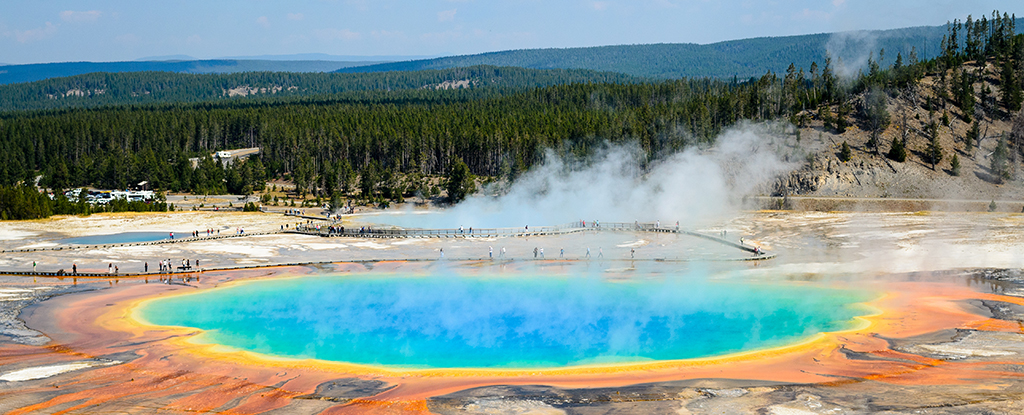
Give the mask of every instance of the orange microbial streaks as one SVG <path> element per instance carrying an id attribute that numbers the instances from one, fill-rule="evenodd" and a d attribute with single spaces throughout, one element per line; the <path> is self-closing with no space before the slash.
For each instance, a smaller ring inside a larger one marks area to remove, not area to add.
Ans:
<path id="1" fill-rule="evenodd" d="M 390 400 L 386 401 L 362 399 L 355 399 L 347 405 L 330 408 L 321 413 L 324 414 L 358 414 L 379 415 L 402 414 L 431 414 L 427 406 L 426 400 Z"/>
<path id="2" fill-rule="evenodd" d="M 702 378 L 761 380 L 782 382 L 839 384 L 867 380 L 906 385 L 983 383 L 987 380 L 1022 376 L 998 368 L 994 362 L 970 363 L 935 359 L 891 349 L 888 340 L 911 337 L 953 328 L 969 328 L 988 331 L 1021 332 L 1019 324 L 983 317 L 966 305 L 969 300 L 992 300 L 1024 305 L 1022 299 L 978 292 L 958 284 L 935 282 L 879 282 L 868 288 L 888 294 L 868 304 L 879 312 L 862 318 L 863 324 L 849 331 L 821 334 L 799 344 L 711 358 L 618 365 L 512 370 L 390 369 L 313 360 L 283 359 L 190 342 L 194 329 L 147 326 L 133 318 L 132 311 L 142 302 L 155 297 L 195 292 L 196 288 L 158 284 L 124 285 L 103 291 L 59 297 L 47 302 L 30 317 L 29 325 L 50 334 L 61 348 L 6 347 L 0 355 L 0 363 L 12 361 L 5 352 L 46 363 L 129 351 L 141 356 L 129 363 L 84 371 L 70 376 L 74 389 L 16 410 L 13 414 L 52 410 L 84 411 L 107 404 L 149 402 L 154 408 L 174 412 L 257 413 L 288 406 L 297 397 L 311 394 L 324 382 L 345 378 L 376 380 L 397 386 L 379 394 L 332 406 L 323 413 L 429 413 L 426 399 L 471 388 L 493 385 L 547 385 L 566 388 L 615 387 L 643 383 Z M 284 267 L 267 270 L 207 273 L 198 285 L 205 288 L 257 278 L 301 276 L 312 269 L 303 267 Z M 374 264 L 374 270 L 387 272 L 424 270 L 428 265 L 395 261 Z M 362 264 L 333 264 L 336 272 L 362 272 L 368 268 Z"/>

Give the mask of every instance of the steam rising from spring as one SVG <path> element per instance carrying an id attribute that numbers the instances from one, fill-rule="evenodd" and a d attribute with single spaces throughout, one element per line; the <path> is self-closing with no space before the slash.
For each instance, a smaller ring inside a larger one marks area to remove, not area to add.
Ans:
<path id="1" fill-rule="evenodd" d="M 878 52 L 878 35 L 869 31 L 850 31 L 831 34 L 825 48 L 832 58 L 835 72 L 841 77 L 847 79 L 854 78 L 862 70 L 868 66 L 868 61 L 872 54 Z M 876 55 L 874 59 L 879 59 Z"/>
<path id="2" fill-rule="evenodd" d="M 585 162 L 561 159 L 550 151 L 541 165 L 526 173 L 511 185 L 507 193 L 499 196 L 475 196 L 438 215 L 399 218 L 395 223 L 403 226 L 427 228 L 478 227 L 520 227 L 528 225 L 554 225 L 579 220 L 626 221 L 660 221 L 667 225 L 678 221 L 684 225 L 692 225 L 725 217 L 740 208 L 743 197 L 750 194 L 762 184 L 790 168 L 777 154 L 783 140 L 770 133 L 767 125 L 743 125 L 726 131 L 718 138 L 715 146 L 709 149 L 693 148 L 656 161 L 644 172 L 641 168 L 642 152 L 634 145 L 609 145 Z M 490 189 L 485 189 L 484 194 L 494 194 Z"/>

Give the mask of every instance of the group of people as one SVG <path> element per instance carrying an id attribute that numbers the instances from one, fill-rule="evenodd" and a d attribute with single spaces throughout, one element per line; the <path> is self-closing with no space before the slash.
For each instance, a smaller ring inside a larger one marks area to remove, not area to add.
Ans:
<path id="1" fill-rule="evenodd" d="M 200 237 L 201 233 L 205 232 L 206 236 L 208 237 L 221 234 L 219 229 L 209 229 L 209 228 L 204 231 L 195 230 L 191 233 L 191 237 L 196 238 Z M 169 232 L 169 239 L 174 239 L 174 232 Z"/>
<path id="2" fill-rule="evenodd" d="M 159 261 L 159 272 L 174 272 L 174 267 L 170 259 L 168 259 Z M 192 261 L 184 257 L 181 261 L 181 265 L 179 268 L 183 270 L 192 270 Z M 195 268 L 199 268 L 200 264 L 200 260 L 196 258 L 195 264 Z M 145 271 L 148 272 L 148 261 L 144 266 Z"/>
<path id="3" fill-rule="evenodd" d="M 499 254 L 499 258 L 503 258 L 505 257 L 506 249 L 502 247 Z M 489 258 L 493 259 L 493 247 L 489 246 L 488 248 L 488 252 Z"/>
<path id="4" fill-rule="evenodd" d="M 541 259 L 545 258 L 544 253 L 544 248 L 540 247 L 535 247 L 533 251 L 534 257 L 536 259 Z M 494 251 L 492 246 L 488 246 L 488 258 L 493 259 L 494 257 Z M 499 258 L 505 258 L 506 251 L 505 247 L 502 247 L 499 254 Z M 586 251 L 585 258 L 591 258 L 591 248 L 587 246 Z M 559 258 L 564 258 L 565 251 L 564 248 L 560 248 L 559 253 Z M 604 258 L 603 253 L 603 248 L 599 248 L 598 258 Z M 631 258 L 635 257 L 635 249 L 630 250 Z M 443 260 L 444 254 L 443 248 L 440 251 L 440 255 Z"/>

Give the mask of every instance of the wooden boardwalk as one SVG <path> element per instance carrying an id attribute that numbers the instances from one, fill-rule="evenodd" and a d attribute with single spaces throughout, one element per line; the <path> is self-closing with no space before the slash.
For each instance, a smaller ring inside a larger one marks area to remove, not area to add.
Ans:
<path id="1" fill-rule="evenodd" d="M 620 222 L 587 224 L 583 222 L 573 222 L 568 224 L 531 228 L 478 228 L 440 229 L 413 229 L 391 228 L 375 229 L 371 227 L 358 228 L 324 224 L 306 224 L 284 231 L 290 233 L 328 237 L 375 238 L 489 238 L 526 237 L 560 235 L 592 231 L 645 232 L 683 234 L 700 238 L 736 248 L 756 255 L 755 259 L 773 259 L 775 254 L 769 254 L 758 247 L 736 242 L 713 235 L 672 227 L 664 227 L 657 223 L 628 223 Z"/>

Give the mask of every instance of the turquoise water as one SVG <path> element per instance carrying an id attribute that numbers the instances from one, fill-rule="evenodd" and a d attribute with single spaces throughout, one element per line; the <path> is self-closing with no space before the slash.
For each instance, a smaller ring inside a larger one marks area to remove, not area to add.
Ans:
<path id="1" fill-rule="evenodd" d="M 144 232 L 125 232 L 112 234 L 84 236 L 64 239 L 56 242 L 67 244 L 96 245 L 129 243 L 148 242 L 161 240 L 169 238 L 169 232 L 161 231 L 158 232 L 146 231 Z M 176 233 L 175 237 L 185 237 L 186 233 Z"/>
<path id="2" fill-rule="evenodd" d="M 557 367 L 584 364 L 696 358 L 783 345 L 823 332 L 852 328 L 854 316 L 868 314 L 863 306 L 853 304 L 870 299 L 868 293 L 795 285 L 773 285 L 714 282 L 684 277 L 614 283 L 597 277 L 537 276 L 493 277 L 347 275 L 259 281 L 148 302 L 140 316 L 152 324 L 193 327 L 207 330 L 202 341 L 276 356 L 319 359 L 372 365 L 423 368 L 520 368 Z"/>

